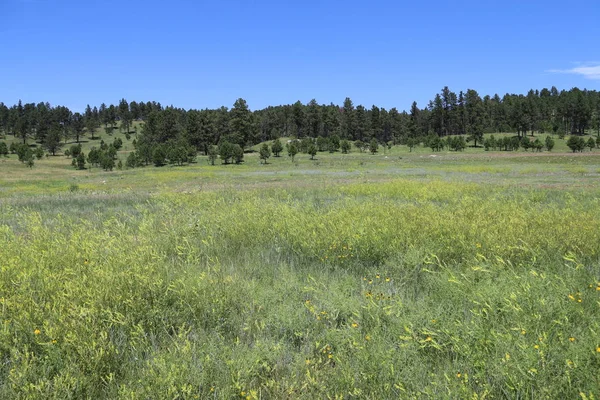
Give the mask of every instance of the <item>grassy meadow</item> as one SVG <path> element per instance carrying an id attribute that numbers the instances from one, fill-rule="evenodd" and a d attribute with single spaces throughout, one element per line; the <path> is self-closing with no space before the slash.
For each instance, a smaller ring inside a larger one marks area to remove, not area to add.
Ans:
<path id="1" fill-rule="evenodd" d="M 43 158 L 31 170 L 12 155 L 0 161 L 0 398 L 255 399 L 514 398 L 600 398 L 600 150 L 573 155 L 559 139 L 553 153 L 467 151 L 460 153 L 396 147 L 372 155 L 355 150 L 349 155 L 319 153 L 314 161 L 300 153 L 293 163 L 288 157 L 272 158 L 262 166 L 256 153 L 245 155 L 244 165 L 210 165 L 202 155 L 193 166 L 150 167 L 109 172 L 98 169 L 76 171 L 64 156 Z M 124 160 L 132 145 L 126 141 L 118 157 Z"/>

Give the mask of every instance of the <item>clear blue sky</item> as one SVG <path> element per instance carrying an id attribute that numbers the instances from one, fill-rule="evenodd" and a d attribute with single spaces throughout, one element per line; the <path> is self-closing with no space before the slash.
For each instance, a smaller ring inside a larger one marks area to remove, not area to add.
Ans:
<path id="1" fill-rule="evenodd" d="M 529 89 L 556 86 L 560 89 L 581 88 L 600 89 L 600 1 L 457 0 L 453 1 L 278 1 L 108 0 L 104 1 L 66 0 L 0 0 L 0 100 L 8 104 L 45 101 L 81 111 L 86 104 L 115 103 L 123 97 L 130 101 L 154 100 L 184 108 L 231 107 L 237 97 L 244 97 L 252 109 L 315 99 L 320 103 L 342 103 L 347 95 L 357 104 L 408 109 L 414 99 L 423 107 L 445 84 L 455 91 L 473 88 L 481 94 L 525 93 Z"/>

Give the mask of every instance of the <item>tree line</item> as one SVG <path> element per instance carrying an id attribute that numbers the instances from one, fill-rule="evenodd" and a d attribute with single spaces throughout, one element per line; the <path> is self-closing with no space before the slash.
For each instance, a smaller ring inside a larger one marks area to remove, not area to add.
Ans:
<path id="1" fill-rule="evenodd" d="M 116 129 L 123 129 L 128 139 L 131 134 L 136 135 L 136 164 L 142 164 L 167 162 L 186 163 L 194 151 L 209 155 L 215 145 L 226 143 L 223 155 L 228 160 L 239 160 L 240 150 L 257 143 L 276 139 L 280 137 L 313 138 L 317 151 L 324 151 L 342 140 L 364 145 L 365 150 L 372 141 L 386 145 L 403 144 L 412 147 L 419 143 L 432 144 L 439 149 L 443 143 L 450 148 L 459 150 L 463 146 L 462 139 L 440 140 L 446 137 L 463 136 L 475 146 L 484 145 L 483 133 L 514 132 L 519 139 L 535 132 L 557 135 L 583 135 L 592 130 L 600 137 L 600 92 L 576 89 L 559 91 L 555 88 L 529 91 L 526 95 L 508 94 L 481 97 L 476 90 L 470 89 L 456 93 L 445 87 L 422 109 L 414 101 L 408 111 L 389 110 L 374 105 L 370 108 L 355 104 L 347 97 L 342 105 L 320 104 L 314 99 L 304 105 L 299 101 L 290 105 L 270 106 L 264 109 L 252 111 L 244 99 L 236 100 L 232 108 L 222 107 L 217 109 L 187 110 L 170 106 L 164 107 L 158 102 L 139 102 L 122 99 L 115 105 L 86 106 L 84 113 L 74 112 L 63 106 L 53 106 L 48 103 L 21 103 L 11 106 L 0 103 L 0 133 L 13 135 L 24 143 L 33 139 L 54 156 L 69 141 L 79 143 L 84 135 L 94 141 L 100 128 L 109 133 Z M 499 146 L 507 149 L 518 147 L 514 142 Z M 143 121 L 140 133 L 133 121 Z M 487 144 L 486 148 L 500 147 Z M 156 147 L 161 148 L 155 156 Z"/>

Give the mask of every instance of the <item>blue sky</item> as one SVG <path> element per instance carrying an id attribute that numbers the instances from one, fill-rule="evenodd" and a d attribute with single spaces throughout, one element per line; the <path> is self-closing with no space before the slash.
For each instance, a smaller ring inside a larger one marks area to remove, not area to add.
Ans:
<path id="1" fill-rule="evenodd" d="M 46 0 L 0 0 L 0 101 L 6 103 L 47 101 L 81 111 L 86 104 L 115 103 L 123 97 L 130 101 L 151 100 L 186 108 L 215 108 L 223 105 L 231 107 L 237 97 L 244 97 L 252 109 L 315 99 L 320 103 L 342 103 L 345 97 L 368 107 L 374 104 L 387 108 L 408 109 L 414 99 L 422 108 L 445 84 L 457 92 L 471 87 L 482 94 L 526 93 L 527 89 L 548 87 L 600 89 L 600 45 L 599 40 L 600 1 L 470 1 L 303 1 L 108 0 L 104 1 Z"/>

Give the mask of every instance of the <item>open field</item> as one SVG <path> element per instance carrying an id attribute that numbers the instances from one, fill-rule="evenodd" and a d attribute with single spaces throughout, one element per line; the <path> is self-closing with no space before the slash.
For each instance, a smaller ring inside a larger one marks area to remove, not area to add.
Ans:
<path id="1" fill-rule="evenodd" d="M 418 148 L 412 153 L 402 146 L 375 155 L 319 153 L 314 161 L 300 153 L 293 164 L 288 157 L 272 158 L 262 166 L 256 153 L 246 154 L 244 165 L 209 165 L 203 156 L 192 166 L 151 167 L 109 172 L 97 169 L 76 171 L 64 156 L 43 158 L 30 170 L 12 155 L 0 164 L 0 398 L 497 398 L 599 398 L 600 387 L 600 150 L 573 155 L 558 139 L 554 153 L 494 152 L 472 149 L 459 153 Z M 124 160 L 132 145 L 126 142 L 119 156 Z"/>

